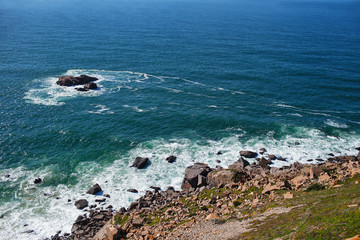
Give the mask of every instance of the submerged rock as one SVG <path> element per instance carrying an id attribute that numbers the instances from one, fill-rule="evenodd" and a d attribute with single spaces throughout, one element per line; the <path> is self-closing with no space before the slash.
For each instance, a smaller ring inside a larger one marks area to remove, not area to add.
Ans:
<path id="1" fill-rule="evenodd" d="M 138 193 L 138 190 L 134 189 L 128 189 L 127 192 L 136 193 Z"/>

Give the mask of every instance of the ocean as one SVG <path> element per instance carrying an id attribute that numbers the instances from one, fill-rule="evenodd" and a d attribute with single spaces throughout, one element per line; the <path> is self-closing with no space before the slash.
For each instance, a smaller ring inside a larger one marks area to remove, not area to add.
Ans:
<path id="1" fill-rule="evenodd" d="M 180 188 L 185 168 L 195 162 L 206 162 L 212 167 L 218 165 L 225 167 L 238 159 L 240 149 L 257 151 L 264 146 L 268 153 L 286 158 L 288 162 L 274 161 L 273 166 L 282 166 L 297 162 L 306 163 L 310 159 L 326 159 L 331 152 L 336 156 L 357 154 L 355 147 L 360 147 L 360 2 L 348 0 L 257 0 L 253 1 L 243 0 L 105 0 L 101 1 L 85 0 L 0 0 L 0 235 L 0 239 L 44 239 L 59 231 L 70 232 L 72 224 L 81 211 L 75 208 L 74 201 L 83 197 L 93 204 L 96 197 L 84 194 L 93 184 L 99 183 L 104 192 L 111 196 L 104 207 L 110 204 L 115 208 L 126 207 L 152 186 Z M 62 87 L 55 84 L 59 76 L 84 74 L 99 78 L 97 91 L 79 92 L 73 87 Z M 140 170 L 129 167 L 137 156 L 150 158 L 151 165 Z M 170 164 L 164 159 L 171 155 L 177 156 L 177 162 Z M 138 188 L 139 194 L 127 192 L 129 188 Z M 34 178 L 42 178 L 42 184 L 34 184 Z"/>

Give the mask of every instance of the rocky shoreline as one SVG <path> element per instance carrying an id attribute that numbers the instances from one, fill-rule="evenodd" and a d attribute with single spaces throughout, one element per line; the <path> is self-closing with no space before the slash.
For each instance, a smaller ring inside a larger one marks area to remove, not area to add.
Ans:
<path id="1" fill-rule="evenodd" d="M 331 152 L 328 159 L 324 160 L 316 159 L 320 163 L 312 164 L 301 164 L 296 162 L 288 166 L 278 168 L 270 166 L 275 159 L 282 161 L 286 160 L 271 154 L 266 154 L 266 149 L 262 148 L 258 152 L 240 151 L 240 158 L 226 169 L 220 167 L 212 168 L 203 163 L 197 163 L 186 168 L 180 192 L 171 187 L 164 190 L 154 186 L 126 209 L 122 208 L 116 211 L 111 206 L 103 207 L 93 205 L 77 218 L 70 233 L 63 234 L 59 233 L 51 237 L 52 240 L 85 239 L 192 239 L 185 236 L 190 227 L 205 221 L 226 221 L 230 219 L 242 219 L 247 218 L 246 211 L 260 206 L 266 202 L 276 199 L 292 199 L 295 192 L 306 191 L 313 188 L 317 189 L 339 187 L 341 181 L 360 173 L 360 153 L 356 156 L 335 156 Z M 142 168 L 148 164 L 148 158 L 137 158 L 132 166 Z M 95 195 L 102 192 L 101 187 L 97 183 L 86 193 Z M 75 204 L 77 208 L 82 209 L 88 206 L 86 199 L 79 199 Z M 109 195 L 103 194 L 98 202 L 105 202 Z M 245 158 L 256 158 L 257 161 L 250 164 Z M 176 156 L 171 156 L 171 161 L 166 161 L 172 162 L 176 161 Z M 281 195 L 274 193 L 277 191 L 282 191 Z M 135 188 L 128 191 L 137 192 Z M 242 208 L 242 212 L 237 210 Z"/>

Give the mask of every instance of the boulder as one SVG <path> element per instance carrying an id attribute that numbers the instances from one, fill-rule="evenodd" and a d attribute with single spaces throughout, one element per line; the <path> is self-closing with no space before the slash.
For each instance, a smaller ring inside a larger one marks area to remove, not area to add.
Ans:
<path id="1" fill-rule="evenodd" d="M 172 155 L 166 158 L 166 160 L 167 162 L 172 163 L 176 161 L 177 157 Z"/>
<path id="2" fill-rule="evenodd" d="M 82 209 L 88 206 L 88 201 L 85 199 L 79 199 L 81 200 L 77 200 L 75 203 L 75 205 L 78 209 Z"/>
<path id="3" fill-rule="evenodd" d="M 271 160 L 268 160 L 264 158 L 261 158 L 258 163 L 259 166 L 265 169 L 269 169 L 271 167 L 267 166 L 270 165 L 272 163 Z"/>
<path id="4" fill-rule="evenodd" d="M 257 154 L 256 152 L 248 151 L 240 151 L 240 155 L 247 158 L 254 158 L 258 155 Z"/>
<path id="5" fill-rule="evenodd" d="M 89 91 L 87 88 L 74 88 L 78 91 L 84 92 Z"/>
<path id="6" fill-rule="evenodd" d="M 149 162 L 149 158 L 136 157 L 136 158 L 131 166 L 132 167 L 136 167 L 137 169 L 141 169 L 145 168 L 148 164 Z"/>
<path id="7" fill-rule="evenodd" d="M 97 78 L 88 76 L 86 75 L 80 75 L 79 77 L 67 76 L 60 76 L 57 82 L 55 83 L 61 86 L 68 86 L 81 85 L 89 83 L 93 81 L 99 80 Z"/>
<path id="8" fill-rule="evenodd" d="M 209 173 L 207 177 L 207 181 L 210 187 L 213 187 L 224 186 L 228 183 L 231 182 L 235 174 L 235 172 L 231 170 L 221 170 L 219 171 L 213 171 Z"/>
<path id="9" fill-rule="evenodd" d="M 211 171 L 210 167 L 206 164 L 202 163 L 195 163 L 194 165 L 187 167 L 185 171 L 185 175 L 183 180 L 182 187 L 181 187 L 183 190 L 191 188 L 195 188 L 200 187 L 205 185 L 203 176 L 204 177 L 206 178 L 207 176 Z"/>
<path id="10" fill-rule="evenodd" d="M 271 185 L 271 183 L 270 183 L 266 185 L 265 185 L 263 189 L 262 194 L 265 194 L 274 190 L 280 190 L 280 187 L 276 185 Z"/>
<path id="11" fill-rule="evenodd" d="M 262 149 L 259 149 L 259 153 L 262 154 L 263 154 L 268 151 L 264 148 L 260 148 Z"/>
<path id="12" fill-rule="evenodd" d="M 250 165 L 248 161 L 244 160 L 241 156 L 240 159 L 236 161 L 236 162 L 229 166 L 230 169 L 240 170 L 244 170 L 244 168 Z"/>
<path id="13" fill-rule="evenodd" d="M 288 193 L 283 194 L 284 199 L 291 199 L 295 196 L 290 192 L 286 192 Z"/>
<path id="14" fill-rule="evenodd" d="M 85 84 L 84 88 L 89 89 L 97 89 L 98 88 L 97 84 L 92 82 L 92 83 Z"/>
<path id="15" fill-rule="evenodd" d="M 95 195 L 100 192 L 102 191 L 102 190 L 99 184 L 96 183 L 96 184 L 91 187 L 87 192 L 87 194 L 90 194 Z"/>
<path id="16" fill-rule="evenodd" d="M 136 193 L 138 193 L 138 190 L 134 189 L 128 189 L 127 192 Z"/>
<path id="17" fill-rule="evenodd" d="M 40 178 L 36 178 L 34 181 L 35 184 L 38 184 L 42 182 L 42 179 Z"/>

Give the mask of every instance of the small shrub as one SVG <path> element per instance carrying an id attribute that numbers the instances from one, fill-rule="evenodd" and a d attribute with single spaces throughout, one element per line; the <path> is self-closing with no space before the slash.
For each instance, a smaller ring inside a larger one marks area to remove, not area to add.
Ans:
<path id="1" fill-rule="evenodd" d="M 240 205 L 241 205 L 241 201 L 237 200 L 233 202 L 234 206 L 237 207 Z"/>
<path id="2" fill-rule="evenodd" d="M 202 205 L 201 210 L 206 211 L 208 211 L 208 207 L 207 206 L 203 206 Z"/>
<path id="3" fill-rule="evenodd" d="M 317 191 L 325 189 L 325 186 L 321 184 L 317 183 L 312 183 L 306 190 L 306 192 L 315 191 Z"/>
<path id="4" fill-rule="evenodd" d="M 233 181 L 237 183 L 244 183 L 252 179 L 250 177 L 248 174 L 249 173 L 244 172 L 236 171 L 233 177 L 232 178 Z"/>

